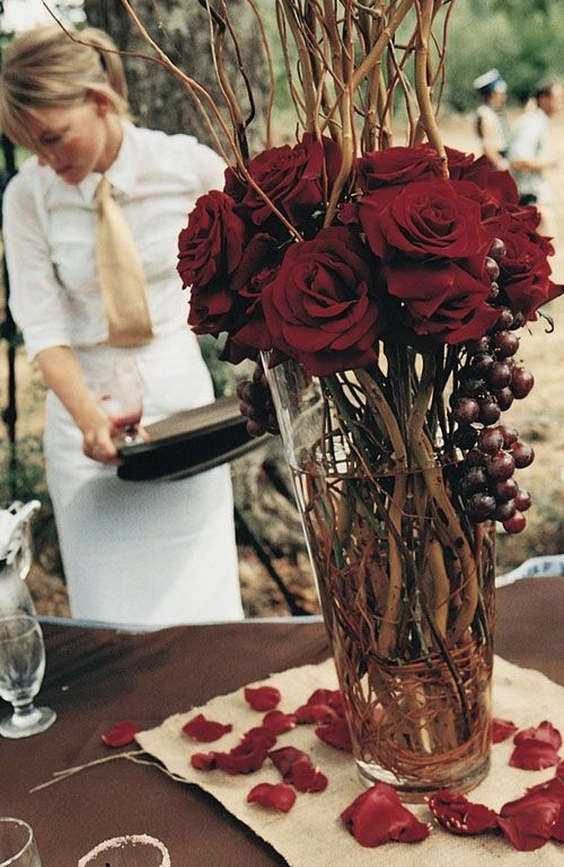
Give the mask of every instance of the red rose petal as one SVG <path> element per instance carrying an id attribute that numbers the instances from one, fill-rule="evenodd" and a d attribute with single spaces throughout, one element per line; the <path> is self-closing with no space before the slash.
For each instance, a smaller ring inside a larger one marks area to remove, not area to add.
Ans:
<path id="1" fill-rule="evenodd" d="M 222 724 L 218 722 L 209 720 L 202 714 L 198 714 L 183 726 L 182 731 L 185 735 L 195 741 L 205 743 L 216 741 L 224 735 L 232 730 L 233 726 L 230 724 Z"/>
<path id="2" fill-rule="evenodd" d="M 273 710 L 264 715 L 262 726 L 273 734 L 278 735 L 282 734 L 294 728 L 296 724 L 296 718 L 294 714 L 286 714 L 281 711 Z"/>
<path id="3" fill-rule="evenodd" d="M 257 711 L 267 711 L 272 710 L 277 707 L 281 699 L 281 694 L 277 688 L 270 686 L 262 686 L 257 688 L 245 687 L 244 694 L 245 699 L 252 708 Z"/>
<path id="4" fill-rule="evenodd" d="M 316 705 L 305 704 L 296 709 L 294 715 L 298 724 L 326 724 L 338 720 L 340 717 L 337 711 L 333 708 L 326 704 L 314 704 Z"/>
<path id="5" fill-rule="evenodd" d="M 557 776 L 545 782 L 527 789 L 527 794 L 536 793 L 544 794 L 556 799 L 560 804 L 560 814 L 553 827 L 551 837 L 561 842 L 564 842 L 564 779 L 561 779 L 558 775 L 561 764 L 557 770 Z"/>
<path id="6" fill-rule="evenodd" d="M 501 809 L 498 824 L 505 835 L 516 849 L 523 851 L 530 851 L 540 848 L 551 838 L 559 820 L 561 811 L 561 805 L 558 798 L 549 794 L 538 792 L 528 793 L 520 798 L 506 804 Z"/>
<path id="7" fill-rule="evenodd" d="M 319 688 L 313 692 L 307 700 L 307 705 L 326 705 L 336 710 L 339 715 L 342 716 L 344 711 L 343 702 L 343 698 L 340 690 L 332 690 Z"/>
<path id="8" fill-rule="evenodd" d="M 445 790 L 439 790 L 429 798 L 428 805 L 434 817 L 441 826 L 450 832 L 461 835 L 473 835 L 496 829 L 498 824 L 498 818 L 496 813 L 485 805 L 472 803 L 463 795 Z"/>
<path id="9" fill-rule="evenodd" d="M 339 719 L 326 725 L 321 726 L 315 729 L 315 733 L 319 739 L 332 746 L 343 751 L 352 752 L 352 744 L 350 736 L 350 732 L 347 724 L 344 719 Z"/>
<path id="10" fill-rule="evenodd" d="M 529 770 L 541 770 L 558 765 L 560 760 L 558 755 L 554 748 L 548 743 L 532 739 L 521 741 L 514 749 L 509 760 L 509 765 L 520 769 Z"/>
<path id="11" fill-rule="evenodd" d="M 292 766 L 294 762 L 304 758 L 309 760 L 308 754 L 301 750 L 292 746 L 286 746 L 269 752 L 268 755 L 271 760 L 283 777 Z"/>
<path id="12" fill-rule="evenodd" d="M 498 743 L 502 742 L 517 732 L 517 727 L 513 722 L 497 718 L 493 718 L 492 723 L 492 743 Z"/>
<path id="13" fill-rule="evenodd" d="M 395 790 L 386 783 L 378 783 L 358 796 L 348 808 L 341 813 L 341 820 L 360 845 L 367 847 L 375 847 L 390 841 L 405 842 L 418 842 L 429 836 L 429 828 L 418 820 L 409 810 L 403 806 Z"/>
<path id="14" fill-rule="evenodd" d="M 285 813 L 289 812 L 296 800 L 296 793 L 291 787 L 283 783 L 279 784 L 260 783 L 249 792 L 247 799 L 247 803 L 256 803 L 276 810 Z"/>
<path id="15" fill-rule="evenodd" d="M 193 768 L 197 770 L 214 770 L 216 767 L 216 753 L 212 752 L 207 753 L 196 753 L 192 755 L 190 761 Z"/>
<path id="16" fill-rule="evenodd" d="M 139 726 L 133 720 L 124 720 L 118 722 L 108 731 L 101 736 L 102 741 L 107 745 L 113 747 L 120 747 L 125 746 L 133 742 L 135 734 L 141 730 Z"/>
<path id="17" fill-rule="evenodd" d="M 229 752 L 215 754 L 217 768 L 227 773 L 234 775 L 251 773 L 260 769 L 263 765 L 267 756 L 267 747 L 262 739 L 256 738 L 243 741 Z"/>
<path id="18" fill-rule="evenodd" d="M 313 766 L 309 758 L 296 760 L 284 776 L 285 782 L 292 784 L 299 791 L 305 793 L 311 793 L 324 791 L 328 785 L 328 779 L 323 773 Z"/>
<path id="19" fill-rule="evenodd" d="M 518 745 L 526 741 L 536 741 L 547 744 L 557 751 L 562 747 L 562 737 L 559 731 L 549 722 L 545 720 L 536 727 L 531 727 L 527 729 L 521 730 L 514 736 L 514 744 Z"/>

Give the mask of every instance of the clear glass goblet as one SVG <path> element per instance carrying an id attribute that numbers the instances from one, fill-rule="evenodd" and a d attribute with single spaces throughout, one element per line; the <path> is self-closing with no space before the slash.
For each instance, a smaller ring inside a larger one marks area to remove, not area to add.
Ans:
<path id="1" fill-rule="evenodd" d="M 12 715 L 0 721 L 0 735 L 9 738 L 22 738 L 42 732 L 52 725 L 56 718 L 55 710 L 45 707 L 36 707 L 34 701 L 43 680 L 45 669 L 45 649 L 41 627 L 36 618 L 23 614 L 0 616 L 0 696 L 12 705 L 13 709 Z"/>
<path id="2" fill-rule="evenodd" d="M 129 445 L 141 441 L 138 433 L 138 429 L 142 414 L 145 383 L 136 360 L 131 356 L 125 355 L 114 358 L 109 374 L 96 387 L 98 404 L 119 431 L 114 439 L 118 445 Z"/>
<path id="3" fill-rule="evenodd" d="M 171 860 L 167 849 L 160 840 L 145 834 L 126 835 L 105 840 L 79 859 L 77 867 L 171 867 Z"/>
<path id="4" fill-rule="evenodd" d="M 24 820 L 8 817 L 0 817 L 0 867 L 41 867 L 41 863 L 32 828 Z"/>

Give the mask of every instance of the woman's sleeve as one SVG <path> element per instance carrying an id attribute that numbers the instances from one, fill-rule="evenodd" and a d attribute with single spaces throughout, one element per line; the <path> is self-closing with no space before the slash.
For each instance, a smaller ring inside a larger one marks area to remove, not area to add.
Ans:
<path id="1" fill-rule="evenodd" d="M 45 230 L 40 218 L 37 201 L 33 191 L 32 179 L 22 172 L 13 178 L 6 189 L 3 202 L 3 236 L 9 279 L 9 305 L 14 319 L 22 331 L 28 355 L 32 358 L 42 349 L 70 343 L 65 322 L 65 312 L 61 297 L 62 289 L 57 279 L 49 253 L 49 247 Z"/>

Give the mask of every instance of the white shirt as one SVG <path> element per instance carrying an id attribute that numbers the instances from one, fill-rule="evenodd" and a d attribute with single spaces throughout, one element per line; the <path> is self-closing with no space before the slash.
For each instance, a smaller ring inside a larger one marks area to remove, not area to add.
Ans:
<path id="1" fill-rule="evenodd" d="M 538 108 L 527 112 L 520 117 L 515 126 L 510 147 L 510 160 L 527 160 L 547 157 L 547 141 L 549 122 L 549 118 L 542 109 Z M 538 203 L 549 203 L 553 198 L 552 188 L 546 179 L 542 170 L 529 170 L 519 171 L 515 169 L 513 173 L 519 190 L 520 195 L 534 195 Z"/>
<path id="2" fill-rule="evenodd" d="M 40 166 L 36 157 L 31 157 L 5 190 L 3 233 L 10 279 L 10 307 L 14 318 L 22 330 L 28 354 L 31 358 L 44 349 L 55 346 L 87 347 L 105 342 L 108 336 L 107 322 L 97 279 L 95 260 L 95 191 L 101 175 L 93 173 L 76 186 L 68 185 L 48 166 Z M 124 136 L 118 157 L 106 174 L 114 187 L 136 244 L 145 273 L 149 306 L 155 335 L 160 336 L 186 327 L 188 297 L 176 272 L 178 232 L 187 224 L 187 215 L 198 197 L 210 189 L 223 187 L 224 163 L 220 157 L 193 137 L 140 128 L 123 121 Z"/>

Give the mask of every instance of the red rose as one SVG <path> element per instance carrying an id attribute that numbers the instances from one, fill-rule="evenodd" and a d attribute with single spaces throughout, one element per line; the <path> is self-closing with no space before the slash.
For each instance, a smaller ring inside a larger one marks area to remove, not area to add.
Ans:
<path id="1" fill-rule="evenodd" d="M 265 150 L 249 163 L 249 173 L 258 186 L 294 225 L 300 226 L 312 219 L 313 212 L 323 208 L 328 196 L 328 190 L 338 174 L 341 162 L 341 153 L 337 144 L 325 137 L 320 141 L 308 132 L 299 143 L 293 147 L 286 145 Z M 250 219 L 256 225 L 262 225 L 272 218 L 273 210 L 254 188 L 238 178 L 232 171 L 226 175 L 226 192 L 232 193 L 235 199 L 240 203 L 239 212 Z"/>
<path id="2" fill-rule="evenodd" d="M 513 312 L 521 312 L 529 320 L 535 320 L 538 308 L 560 295 L 563 287 L 555 285 L 550 279 L 551 269 L 547 259 L 552 250 L 550 243 L 529 227 L 522 213 L 516 212 L 500 234 L 506 246 L 506 255 L 500 262 L 501 271 L 499 281 L 509 304 Z"/>
<path id="3" fill-rule="evenodd" d="M 386 150 L 373 152 L 359 158 L 357 162 L 358 182 L 362 191 L 367 192 L 382 187 L 401 185 L 419 180 L 430 175 L 440 177 L 442 176 L 441 160 L 438 154 L 431 146 L 423 144 L 412 148 L 404 147 L 393 147 Z"/>
<path id="4" fill-rule="evenodd" d="M 293 244 L 287 252 L 276 278 L 263 292 L 264 313 L 276 348 L 303 363 L 307 370 L 314 375 L 325 375 L 336 371 L 363 366 L 375 360 L 377 339 L 382 330 L 380 309 L 374 297 L 374 264 L 368 250 L 348 228 L 330 227 L 320 231 L 314 240 Z"/>
<path id="5" fill-rule="evenodd" d="M 490 293 L 490 285 L 477 279 L 453 262 L 440 262 L 420 263 L 407 261 L 403 263 L 395 262 L 393 266 L 384 266 L 384 275 L 387 281 L 388 292 L 402 302 L 407 325 L 419 336 L 429 336 L 448 344 L 456 344 L 481 337 L 494 325 L 500 313 L 486 302 Z"/>
<path id="6" fill-rule="evenodd" d="M 182 279 L 184 287 L 194 284 L 200 286 L 208 285 L 212 280 L 224 278 L 235 270 L 241 259 L 245 238 L 245 227 L 243 221 L 233 212 L 234 200 L 222 192 L 213 190 L 198 199 L 188 218 L 188 225 L 179 233 L 178 244 L 179 249 L 177 269 Z"/>
<path id="7" fill-rule="evenodd" d="M 377 256 L 388 257 L 394 253 L 417 259 L 426 259 L 433 257 L 456 259 L 475 256 L 477 250 L 481 249 L 489 237 L 482 228 L 480 207 L 476 202 L 457 193 L 454 184 L 439 178 L 408 184 L 382 207 L 383 202 L 378 192 L 366 195 L 359 204 L 359 217 L 369 245 Z"/>

